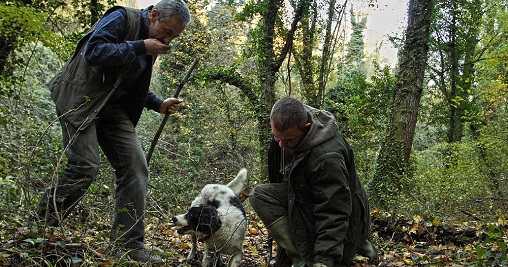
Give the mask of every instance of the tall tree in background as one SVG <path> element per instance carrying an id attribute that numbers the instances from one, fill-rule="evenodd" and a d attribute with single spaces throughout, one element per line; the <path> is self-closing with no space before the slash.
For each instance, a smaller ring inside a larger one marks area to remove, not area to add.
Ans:
<path id="1" fill-rule="evenodd" d="M 333 57 L 339 38 L 340 31 L 347 1 L 343 3 L 339 3 L 335 0 L 323 2 L 314 1 L 309 9 L 304 10 L 300 30 L 297 32 L 299 41 L 295 46 L 292 51 L 301 80 L 303 90 L 302 95 L 305 99 L 307 104 L 317 108 L 321 108 L 323 104 L 326 86 L 332 69 Z M 320 14 L 327 14 L 324 19 L 320 17 Z M 316 55 L 318 50 L 322 54 Z"/>
<path id="2" fill-rule="evenodd" d="M 383 207 L 388 208 L 390 204 L 402 190 L 407 190 L 403 181 L 405 175 L 408 175 L 410 164 L 410 156 L 418 114 L 418 110 L 423 87 L 424 75 L 427 64 L 428 44 L 430 35 L 431 17 L 434 5 L 433 0 L 412 0 L 409 2 L 408 23 L 405 35 L 405 41 L 399 59 L 390 118 L 386 136 L 381 145 L 374 176 L 369 189 L 375 202 Z"/>
<path id="3" fill-rule="evenodd" d="M 369 101 L 369 96 L 367 91 L 367 68 L 365 62 L 365 45 L 363 32 L 366 26 L 367 18 L 356 14 L 352 6 L 350 10 L 351 22 L 351 27 L 352 31 L 350 39 L 346 46 L 346 52 L 337 63 L 337 83 L 331 87 L 327 93 L 326 103 L 327 109 L 334 114 L 342 130 L 348 137 L 355 133 L 350 131 L 350 116 L 354 116 L 361 113 L 360 109 L 365 108 L 364 100 Z M 352 113 L 348 112 L 350 106 L 353 111 Z"/>
<path id="4" fill-rule="evenodd" d="M 466 1 L 462 0 L 440 0 L 436 6 L 436 11 L 433 22 L 433 32 L 431 45 L 432 61 L 428 63 L 431 67 L 431 76 L 443 98 L 448 109 L 448 131 L 446 139 L 448 143 L 459 142 L 462 138 L 466 129 L 464 127 L 467 122 L 471 122 L 471 125 L 477 125 L 476 119 L 473 115 L 474 103 L 478 100 L 473 97 L 472 85 L 475 79 L 475 64 L 481 59 L 484 49 L 479 49 L 480 35 L 485 7 L 483 0 Z M 484 40 L 488 43 L 488 39 Z"/>
<path id="5" fill-rule="evenodd" d="M 508 42 L 508 25 L 506 22 L 508 19 L 508 4 L 493 0 L 486 0 L 486 8 L 485 19 L 482 26 L 480 41 L 480 49 L 485 49 L 483 59 L 475 64 L 477 85 L 474 96 L 480 103 L 481 110 L 476 114 L 480 119 L 481 123 L 471 132 L 478 132 L 483 136 L 491 136 L 493 132 L 498 133 L 502 135 L 501 140 L 508 140 L 508 109 Z"/>
<path id="6" fill-rule="evenodd" d="M 366 65 L 364 61 L 365 55 L 364 51 L 365 49 L 365 44 L 363 31 L 366 29 L 367 17 L 355 14 L 353 7 L 351 7 L 350 11 L 352 32 L 350 41 L 347 46 L 347 56 L 345 59 L 345 64 L 354 69 L 353 71 L 357 73 L 363 73 L 365 77 L 366 69 Z M 342 71 L 347 71 L 346 69 Z"/>
<path id="7" fill-rule="evenodd" d="M 272 105 L 276 102 L 275 85 L 277 78 L 277 74 L 281 67 L 293 44 L 294 34 L 301 19 L 304 11 L 310 5 L 310 0 L 299 0 L 290 24 L 289 29 L 286 29 L 282 20 L 284 1 L 280 0 L 266 0 L 247 4 L 244 8 L 243 12 L 238 15 L 241 20 L 246 21 L 255 18 L 258 24 L 256 28 L 252 29 L 249 34 L 250 42 L 250 50 L 246 54 L 252 56 L 256 59 L 256 66 L 255 81 L 247 77 L 240 74 L 235 66 L 222 66 L 211 68 L 205 72 L 208 79 L 216 80 L 233 85 L 240 89 L 247 98 L 257 117 L 260 150 L 261 170 L 261 176 L 265 178 L 268 174 L 267 170 L 266 161 L 268 143 L 271 137 L 270 126 L 270 112 Z"/>

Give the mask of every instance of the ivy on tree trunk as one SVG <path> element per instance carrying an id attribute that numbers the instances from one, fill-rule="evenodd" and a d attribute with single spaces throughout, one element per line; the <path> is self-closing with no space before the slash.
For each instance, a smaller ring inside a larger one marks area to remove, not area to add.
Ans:
<path id="1" fill-rule="evenodd" d="M 374 177 L 370 185 L 369 190 L 375 203 L 384 208 L 390 208 L 392 201 L 395 201 L 400 193 L 408 190 L 407 185 L 404 181 L 410 169 L 410 156 L 418 114 L 418 110 L 422 91 L 428 51 L 428 44 L 430 35 L 431 17 L 434 5 L 433 0 L 411 0 L 409 4 L 408 22 L 403 49 L 400 54 L 389 123 L 386 135 L 382 143 L 377 161 Z"/>

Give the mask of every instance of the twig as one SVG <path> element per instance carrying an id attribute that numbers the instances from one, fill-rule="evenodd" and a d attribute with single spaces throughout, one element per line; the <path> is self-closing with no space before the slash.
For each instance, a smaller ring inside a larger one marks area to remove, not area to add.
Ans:
<path id="1" fill-rule="evenodd" d="M 482 221 L 482 219 L 469 212 L 464 210 L 460 210 L 461 212 L 472 217 L 473 218 L 479 221 Z"/>
<path id="2" fill-rule="evenodd" d="M 64 243 L 66 244 L 62 247 L 59 243 L 48 241 L 44 243 L 44 244 L 49 247 L 54 248 L 76 249 L 86 249 L 86 250 L 91 252 L 96 256 L 103 260 L 105 259 L 103 254 L 98 252 L 90 247 L 86 244 L 82 243 Z"/>
<path id="3" fill-rule="evenodd" d="M 381 247 L 381 250 L 385 250 L 388 246 L 393 240 L 396 233 L 397 232 L 393 232 L 393 233 L 390 239 L 382 249 Z"/>
<path id="4" fill-rule="evenodd" d="M 165 116 L 159 127 L 159 128 L 151 144 L 151 146 L 148 153 L 146 157 L 147 165 L 150 161 L 154 150 L 158 140 L 161 134 L 163 129 L 169 118 L 170 113 L 166 112 Z M 174 98 L 178 98 L 178 97 L 183 86 L 187 81 L 195 67 L 196 67 L 198 62 L 199 62 L 199 58 L 196 58 L 191 65 L 189 69 L 183 78 L 182 78 L 174 95 Z"/>

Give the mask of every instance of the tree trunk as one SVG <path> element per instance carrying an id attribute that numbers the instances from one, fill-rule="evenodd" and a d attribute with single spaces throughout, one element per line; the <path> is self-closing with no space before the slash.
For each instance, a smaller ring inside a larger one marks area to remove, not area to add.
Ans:
<path id="1" fill-rule="evenodd" d="M 302 80 L 303 94 L 307 104 L 316 108 L 321 108 L 323 104 L 326 85 L 327 83 L 335 50 L 338 28 L 340 27 L 347 1 L 344 4 L 337 6 L 337 0 L 330 0 L 328 8 L 327 20 L 325 22 L 325 34 L 321 56 L 319 63 L 319 67 L 316 67 L 313 52 L 317 50 L 315 36 L 318 23 L 318 15 L 320 10 L 315 1 L 310 10 L 305 9 L 301 22 L 302 34 L 299 48 L 294 47 L 293 52 L 297 67 Z M 318 77 L 317 81 L 314 77 Z"/>
<path id="2" fill-rule="evenodd" d="M 260 177 L 263 180 L 268 180 L 268 172 L 267 161 L 268 145 L 271 139 L 270 116 L 272 106 L 276 101 L 275 88 L 275 84 L 277 80 L 277 73 L 290 50 L 293 44 L 294 34 L 302 16 L 303 10 L 308 8 L 310 0 L 301 0 L 298 4 L 291 26 L 286 36 L 277 38 L 285 40 L 283 48 L 279 51 L 277 56 L 274 47 L 276 34 L 275 27 L 279 10 L 282 4 L 282 0 L 268 0 L 263 6 L 262 21 L 261 25 L 262 29 L 262 40 L 257 56 L 258 60 L 257 79 L 260 83 L 257 87 L 231 68 L 218 69 L 207 75 L 209 79 L 219 80 L 236 86 L 244 93 L 249 100 L 257 116 L 260 151 L 261 172 Z"/>
<path id="3" fill-rule="evenodd" d="M 475 79 L 474 66 L 475 62 L 481 59 L 481 52 L 477 51 L 477 47 L 479 42 L 480 29 L 483 11 L 481 1 L 476 0 L 471 3 L 466 3 L 455 0 L 451 0 L 450 7 L 451 18 L 449 34 L 450 41 L 448 45 L 450 61 L 450 92 L 445 94 L 450 113 L 449 118 L 447 139 L 447 143 L 460 142 L 464 134 L 465 122 L 473 120 L 475 118 L 468 118 L 467 115 L 469 113 L 471 105 L 470 100 L 472 83 Z M 469 16 L 464 19 L 466 12 Z M 463 10 L 461 15 L 458 10 Z"/>
<path id="4" fill-rule="evenodd" d="M 325 37 L 323 45 L 323 49 L 319 71 L 318 87 L 317 94 L 318 99 L 317 100 L 319 105 L 314 106 L 317 108 L 321 108 L 324 100 L 325 89 L 328 79 L 330 68 L 330 60 L 332 57 L 332 51 L 334 51 L 331 46 L 332 46 L 333 37 L 332 33 L 333 21 L 335 16 L 336 6 L 336 0 L 330 0 L 329 3 L 328 14 L 328 18 L 326 22 L 326 26 Z M 343 8 L 340 12 L 344 12 Z"/>
<path id="5" fill-rule="evenodd" d="M 305 10 L 301 22 L 302 35 L 301 48 L 297 49 L 296 47 L 292 50 L 295 58 L 297 68 L 301 77 L 301 81 L 303 90 L 303 95 L 309 105 L 316 107 L 319 103 L 314 82 L 314 74 L 312 61 L 315 44 L 314 34 L 318 13 L 314 1 L 312 10 Z"/>
<path id="6" fill-rule="evenodd" d="M 460 99 L 459 92 L 460 91 L 458 79 L 459 79 L 459 65 L 457 51 L 458 47 L 457 40 L 457 5 L 455 0 L 451 0 L 451 14 L 450 37 L 450 41 L 449 45 L 450 51 L 450 61 L 451 65 L 450 82 L 450 92 L 448 100 L 448 105 L 450 110 L 449 125 L 447 140 L 449 144 L 450 143 L 461 140 L 462 135 L 462 126 L 461 119 L 462 115 L 461 108 L 461 103 L 464 99 Z"/>
<path id="7" fill-rule="evenodd" d="M 375 173 L 369 189 L 375 202 L 385 208 L 389 208 L 391 201 L 395 201 L 399 193 L 408 189 L 402 180 L 409 170 L 410 164 L 410 156 L 418 114 L 418 110 L 422 91 L 424 74 L 426 67 L 433 4 L 433 0 L 411 0 L 409 4 L 408 23 L 404 45 L 399 60 L 390 119 L 387 135 L 382 143 Z"/>
<path id="8" fill-rule="evenodd" d="M 266 12 L 263 15 L 263 44 L 260 53 L 258 57 L 260 62 L 258 71 L 258 75 L 262 88 L 262 100 L 258 109 L 258 119 L 260 150 L 260 156 L 262 167 L 261 169 L 263 177 L 268 177 L 267 160 L 268 144 L 271 139 L 270 116 L 271 108 L 276 101 L 275 97 L 275 83 L 277 79 L 277 73 L 290 50 L 293 44 L 294 35 L 298 24 L 301 20 L 303 12 L 307 9 L 311 0 L 299 0 L 297 8 L 290 28 L 285 37 L 285 43 L 278 56 L 276 56 L 274 48 L 276 32 L 275 31 L 276 20 L 280 6 L 282 6 L 282 0 L 268 0 Z"/>
<path id="9" fill-rule="evenodd" d="M 91 22 L 90 26 L 93 26 L 99 19 L 99 11 L 98 0 L 90 0 L 90 6 L 91 18 Z"/>

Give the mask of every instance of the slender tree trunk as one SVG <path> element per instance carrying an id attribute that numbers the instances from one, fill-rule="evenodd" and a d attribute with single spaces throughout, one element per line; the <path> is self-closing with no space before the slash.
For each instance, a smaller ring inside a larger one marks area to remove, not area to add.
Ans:
<path id="1" fill-rule="evenodd" d="M 460 141 L 462 134 L 462 125 L 461 120 L 462 114 L 460 106 L 461 99 L 457 98 L 460 90 L 458 81 L 459 77 L 459 65 L 457 51 L 458 47 L 457 40 L 457 5 L 455 0 L 451 0 L 451 14 L 450 41 L 449 45 L 450 51 L 450 61 L 451 65 L 450 82 L 450 92 L 448 100 L 449 110 L 450 108 L 449 126 L 447 140 L 450 143 L 457 141 Z"/>
<path id="2" fill-rule="evenodd" d="M 90 26 L 93 26 L 99 19 L 99 13 L 98 0 L 90 0 L 90 6 L 91 18 L 91 22 Z"/>
<path id="3" fill-rule="evenodd" d="M 319 70 L 319 74 L 317 95 L 318 99 L 317 100 L 319 105 L 315 105 L 319 109 L 323 103 L 324 99 L 325 89 L 328 79 L 330 69 L 329 66 L 330 66 L 329 62 L 332 57 L 331 51 L 333 51 L 332 46 L 334 36 L 332 35 L 333 21 L 336 15 L 337 6 L 336 6 L 337 0 L 330 0 L 329 3 L 328 14 L 328 18 L 326 22 L 325 37 L 323 45 L 323 50 L 320 63 Z M 340 12 L 344 12 L 341 9 Z"/>
<path id="4" fill-rule="evenodd" d="M 11 41 L 9 37 L 0 37 L 0 74 L 7 76 L 8 76 L 10 72 L 11 71 L 6 69 L 6 66 L 9 55 L 14 51 L 13 39 Z"/>
<path id="5" fill-rule="evenodd" d="M 332 63 L 333 55 L 337 37 L 335 29 L 339 28 L 346 5 L 347 1 L 342 5 L 337 6 L 337 0 L 330 0 L 328 8 L 327 20 L 325 23 L 325 36 L 319 66 L 316 67 L 313 51 L 317 50 L 315 37 L 316 27 L 318 21 L 319 7 L 316 6 L 316 2 L 313 2 L 312 8 L 309 11 L 305 10 L 302 19 L 302 39 L 299 46 L 293 49 L 294 56 L 299 73 L 301 77 L 303 90 L 303 96 L 308 104 L 316 108 L 321 108 L 323 103 L 325 91 Z M 318 79 L 314 79 L 317 75 Z"/>
<path id="6" fill-rule="evenodd" d="M 312 63 L 313 53 L 315 45 L 315 40 L 314 36 L 317 17 L 316 2 L 313 2 L 313 9 L 306 10 L 304 11 L 301 22 L 302 36 L 301 49 L 294 48 L 293 52 L 296 63 L 301 79 L 303 90 L 303 95 L 309 105 L 316 107 L 319 103 L 316 90 L 317 90 L 314 81 L 314 66 Z"/>
<path id="7" fill-rule="evenodd" d="M 303 12 L 309 7 L 309 3 L 313 0 L 300 0 L 296 9 L 294 17 L 291 26 L 289 30 L 284 38 L 285 42 L 283 47 L 277 56 L 274 47 L 276 33 L 275 27 L 279 9 L 282 5 L 282 0 L 268 0 L 266 12 L 263 15 L 263 44 L 259 56 L 259 64 L 258 75 L 262 88 L 262 100 L 257 108 L 260 149 L 261 169 L 263 178 L 268 176 L 267 161 L 268 144 L 271 139 L 270 116 L 271 108 L 276 101 L 275 97 L 275 83 L 277 79 L 277 74 L 282 64 L 293 45 L 294 35 L 298 25 L 301 20 Z"/>
<path id="8" fill-rule="evenodd" d="M 432 0 L 411 0 L 409 4 L 408 22 L 406 37 L 399 61 L 390 120 L 388 127 L 387 135 L 381 145 L 380 153 L 377 160 L 377 166 L 374 177 L 369 189 L 375 202 L 385 208 L 389 208 L 391 201 L 395 201 L 399 193 L 407 188 L 402 180 L 409 170 L 410 164 L 410 156 L 418 114 L 418 110 L 422 91 L 424 75 L 426 66 L 430 33 L 431 17 L 434 4 Z"/>

